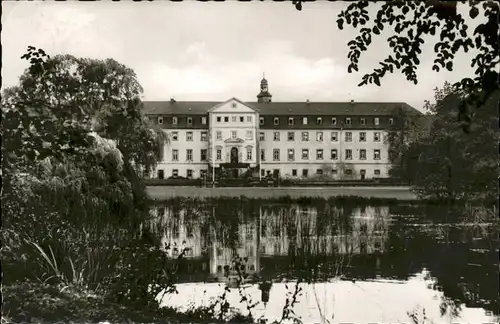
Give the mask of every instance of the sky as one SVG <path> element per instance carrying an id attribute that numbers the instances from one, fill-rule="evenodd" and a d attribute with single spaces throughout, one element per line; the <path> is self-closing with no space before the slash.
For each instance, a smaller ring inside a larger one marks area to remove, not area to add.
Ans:
<path id="1" fill-rule="evenodd" d="M 356 30 L 349 27 L 341 31 L 336 26 L 337 15 L 347 4 L 343 2 L 325 2 L 305 3 L 302 11 L 297 11 L 291 3 L 259 2 L 244 3 L 233 1 L 221 3 L 179 2 L 11 2 L 2 2 L 2 73 L 3 81 L 2 88 L 16 84 L 28 63 L 20 59 L 29 45 L 44 49 L 49 55 L 62 54 L 101 59 L 112 58 L 134 69 L 144 90 L 144 100 L 213 101 L 224 101 L 233 97 L 246 101 L 255 101 L 264 72 L 274 101 L 372 101 L 405 102 L 421 110 L 425 100 L 433 100 L 435 87 L 441 87 L 446 80 L 453 82 L 472 74 L 469 55 L 463 54 L 456 57 L 453 71 L 432 72 L 432 63 L 435 58 L 430 41 L 425 44 L 418 72 L 419 84 L 415 85 L 398 72 L 383 78 L 381 88 L 374 85 L 358 87 L 364 73 L 370 72 L 391 52 L 385 39 L 393 34 L 387 32 L 378 37 L 360 59 L 360 72 L 350 74 L 346 71 L 349 63 L 347 42 L 357 35 Z"/>

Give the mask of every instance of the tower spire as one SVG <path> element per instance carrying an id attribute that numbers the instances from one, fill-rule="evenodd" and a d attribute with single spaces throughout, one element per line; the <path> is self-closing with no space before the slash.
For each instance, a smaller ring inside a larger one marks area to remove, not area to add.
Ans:
<path id="1" fill-rule="evenodd" d="M 269 93 L 268 86 L 268 82 L 265 78 L 265 72 L 263 72 L 263 79 L 261 80 L 260 87 L 260 92 L 257 96 L 258 100 L 258 102 L 271 102 L 271 97 L 273 96 Z"/>

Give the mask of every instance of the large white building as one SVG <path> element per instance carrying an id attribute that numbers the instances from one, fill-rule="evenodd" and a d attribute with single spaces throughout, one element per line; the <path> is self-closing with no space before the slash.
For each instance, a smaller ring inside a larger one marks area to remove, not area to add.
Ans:
<path id="1" fill-rule="evenodd" d="M 415 115 L 421 113 L 405 103 L 365 102 L 272 102 L 267 80 L 263 78 L 257 102 L 243 102 L 234 97 L 224 102 L 182 102 L 173 100 L 161 102 L 144 102 L 145 114 L 168 133 L 169 139 L 162 151 L 162 157 L 154 176 L 158 178 L 180 177 L 197 178 L 205 176 L 211 177 L 223 168 L 233 177 L 237 177 L 249 169 L 259 175 L 278 174 L 283 177 L 298 178 L 317 176 L 328 176 L 333 178 L 364 179 L 376 177 L 387 177 L 390 166 L 386 136 L 388 128 L 396 122 L 393 116 L 398 108 Z"/>

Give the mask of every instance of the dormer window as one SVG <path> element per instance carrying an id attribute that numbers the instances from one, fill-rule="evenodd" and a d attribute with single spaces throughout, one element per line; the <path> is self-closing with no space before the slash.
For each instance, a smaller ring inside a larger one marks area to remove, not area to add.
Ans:
<path id="1" fill-rule="evenodd" d="M 274 125 L 279 125 L 279 117 L 274 117 Z"/>
<path id="2" fill-rule="evenodd" d="M 303 117 L 302 122 L 303 120 L 303 125 L 307 125 L 308 123 L 308 118 L 307 117 Z"/>
<path id="3" fill-rule="evenodd" d="M 259 119 L 259 123 L 260 125 L 264 125 L 264 117 L 260 117 Z"/>
<path id="4" fill-rule="evenodd" d="M 177 125 L 178 121 L 178 118 L 176 117 L 172 117 L 172 123 L 173 125 Z"/>
<path id="5" fill-rule="evenodd" d="M 163 118 L 164 117 L 160 116 L 157 118 L 158 124 L 163 124 Z"/>
<path id="6" fill-rule="evenodd" d="M 379 118 L 377 117 L 374 118 L 374 123 L 375 125 L 379 125 Z"/>
<path id="7" fill-rule="evenodd" d="M 317 125 L 321 125 L 322 123 L 322 118 L 321 117 L 317 117 L 316 121 L 317 123 Z"/>
<path id="8" fill-rule="evenodd" d="M 394 124 L 394 119 L 392 118 L 389 119 L 389 124 L 392 125 Z"/>
<path id="9" fill-rule="evenodd" d="M 346 121 L 346 125 L 351 125 L 351 119 L 352 118 L 348 117 L 344 120 Z"/>
<path id="10" fill-rule="evenodd" d="M 334 116 L 332 119 L 332 125 L 336 125 L 337 124 L 337 120 Z"/>
<path id="11" fill-rule="evenodd" d="M 293 124 L 294 126 L 294 118 L 293 117 L 289 117 L 288 121 L 288 125 L 292 126 Z"/>
<path id="12" fill-rule="evenodd" d="M 365 125 L 366 123 L 366 119 L 364 118 L 360 118 L 360 123 L 361 125 Z"/>
<path id="13" fill-rule="evenodd" d="M 205 117 L 201 117 L 201 123 L 205 125 L 207 122 L 207 118 Z"/>
<path id="14" fill-rule="evenodd" d="M 191 126 L 192 124 L 192 117 L 187 117 L 187 125 Z"/>

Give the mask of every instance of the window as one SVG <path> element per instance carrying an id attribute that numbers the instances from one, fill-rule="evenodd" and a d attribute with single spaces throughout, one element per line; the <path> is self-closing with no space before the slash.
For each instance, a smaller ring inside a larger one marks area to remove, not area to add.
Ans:
<path id="1" fill-rule="evenodd" d="M 161 169 L 157 171 L 157 175 L 158 179 L 164 179 L 164 170 Z"/>
<path id="2" fill-rule="evenodd" d="M 171 135 L 172 141 L 178 141 L 178 132 L 172 132 Z"/>
<path id="3" fill-rule="evenodd" d="M 352 150 L 350 149 L 346 149 L 345 152 L 345 159 L 348 160 L 352 160 Z"/>
<path id="4" fill-rule="evenodd" d="M 293 117 L 289 117 L 288 120 L 288 125 L 294 125 L 294 118 Z"/>
<path id="5" fill-rule="evenodd" d="M 274 125 L 279 125 L 279 117 L 274 117 Z"/>
<path id="6" fill-rule="evenodd" d="M 332 175 L 337 175 L 338 171 L 335 169 L 332 170 Z"/>
<path id="7" fill-rule="evenodd" d="M 273 161 L 279 161 L 280 155 L 280 150 L 278 149 L 274 149 L 273 152 Z"/>
<path id="8" fill-rule="evenodd" d="M 193 141 L 193 132 L 187 132 L 186 135 L 186 141 Z"/>
<path id="9" fill-rule="evenodd" d="M 345 172 L 346 175 L 352 175 L 352 170 L 350 169 L 346 169 Z"/>
<path id="10" fill-rule="evenodd" d="M 346 132 L 345 135 L 345 142 L 352 142 L 352 132 Z"/>
<path id="11" fill-rule="evenodd" d="M 301 135 L 301 140 L 305 142 L 308 141 L 309 141 L 309 132 L 302 132 Z"/>
<path id="12" fill-rule="evenodd" d="M 229 117 L 227 116 L 224 117 L 224 122 L 229 122 Z"/>
<path id="13" fill-rule="evenodd" d="M 264 118 L 262 117 L 259 118 L 259 123 L 260 125 L 264 125 Z"/>
<path id="14" fill-rule="evenodd" d="M 217 149 L 216 152 L 216 160 L 220 161 L 221 159 L 222 161 L 222 151 L 221 149 Z"/>
<path id="15" fill-rule="evenodd" d="M 316 141 L 318 142 L 322 142 L 323 140 L 323 132 L 316 132 Z"/>
<path id="16" fill-rule="evenodd" d="M 217 122 L 221 122 L 221 117 L 219 116 L 217 116 L 216 119 Z"/>
<path id="17" fill-rule="evenodd" d="M 351 125 L 351 118 L 350 117 L 346 117 L 345 121 L 346 123 L 346 125 Z"/>
<path id="18" fill-rule="evenodd" d="M 233 122 L 237 122 L 237 116 L 231 116 L 231 121 Z"/>
<path id="19" fill-rule="evenodd" d="M 178 118 L 176 117 L 172 117 L 172 123 L 173 125 L 177 125 L 178 123 Z"/>
<path id="20" fill-rule="evenodd" d="M 393 118 L 389 118 L 389 124 L 392 125 L 393 125 L 394 121 L 394 119 Z"/>
<path id="21" fill-rule="evenodd" d="M 237 131 L 231 131 L 231 137 L 232 139 L 236 139 L 237 137 Z"/>
<path id="22" fill-rule="evenodd" d="M 251 130 L 247 130 L 246 133 L 246 140 L 253 140 L 253 131 Z"/>
<path id="23" fill-rule="evenodd" d="M 302 149 L 302 160 L 308 160 L 309 158 L 309 150 L 307 149 Z"/>
<path id="24" fill-rule="evenodd" d="M 200 154 L 200 160 L 202 161 L 206 161 L 207 159 L 207 153 L 208 153 L 207 149 L 201 149 Z"/>
<path id="25" fill-rule="evenodd" d="M 366 125 L 366 119 L 364 118 L 360 118 L 360 124 L 362 125 Z"/>
<path id="26" fill-rule="evenodd" d="M 179 157 L 178 155 L 178 151 L 177 149 L 173 149 L 172 152 L 172 161 L 178 161 Z"/>
<path id="27" fill-rule="evenodd" d="M 317 175 L 323 175 L 323 169 L 317 169 L 316 172 Z"/>
<path id="28" fill-rule="evenodd" d="M 288 137 L 287 135 L 288 141 L 294 141 L 295 139 L 295 135 L 294 137 L 295 133 L 293 132 L 288 132 Z"/>
<path id="29" fill-rule="evenodd" d="M 247 160 L 252 160 L 252 148 L 247 148 Z"/>
<path id="30" fill-rule="evenodd" d="M 317 149 L 316 152 L 316 159 L 319 160 L 323 160 L 323 149 Z"/>
<path id="31" fill-rule="evenodd" d="M 264 141 L 265 139 L 265 133 L 264 132 L 260 132 L 259 135 L 259 139 L 260 141 Z"/>
<path id="32" fill-rule="evenodd" d="M 360 160 L 366 160 L 366 150 L 364 149 L 360 149 Z"/>
<path id="33" fill-rule="evenodd" d="M 163 124 L 163 118 L 164 117 L 160 116 L 157 118 L 158 124 Z"/>
<path id="34" fill-rule="evenodd" d="M 374 135 L 374 140 L 375 142 L 379 142 L 380 140 L 380 132 L 375 132 Z"/>
<path id="35" fill-rule="evenodd" d="M 252 116 L 247 116 L 247 122 L 251 123 L 252 121 Z"/>
<path id="36" fill-rule="evenodd" d="M 331 149 L 331 160 L 337 160 L 338 156 L 338 154 L 337 149 Z"/>
<path id="37" fill-rule="evenodd" d="M 303 169 L 302 172 L 302 176 L 304 177 L 308 177 L 308 169 Z"/>
<path id="38" fill-rule="evenodd" d="M 316 122 L 317 125 L 322 125 L 322 118 L 321 117 L 317 117 Z"/>
<path id="39" fill-rule="evenodd" d="M 265 176 L 265 169 L 261 169 L 261 175 L 262 177 Z"/>
<path id="40" fill-rule="evenodd" d="M 374 152 L 374 160 L 380 160 L 381 158 L 380 150 L 379 149 L 375 149 Z"/>
<path id="41" fill-rule="evenodd" d="M 380 175 L 380 169 L 375 169 L 374 171 L 374 175 Z"/>
<path id="42" fill-rule="evenodd" d="M 244 117 L 242 116 L 240 116 L 240 122 L 244 122 Z"/>
<path id="43" fill-rule="evenodd" d="M 172 175 L 173 177 L 177 177 L 178 175 L 178 169 L 173 169 L 172 171 Z"/>
<path id="44" fill-rule="evenodd" d="M 337 120 L 334 116 L 332 119 L 332 125 L 336 125 L 337 124 Z"/>
<path id="45" fill-rule="evenodd" d="M 187 125 L 191 126 L 192 124 L 192 117 L 187 117 Z"/>
<path id="46" fill-rule="evenodd" d="M 360 142 L 365 142 L 366 140 L 366 132 L 360 132 Z"/>
<path id="47" fill-rule="evenodd" d="M 188 178 L 192 178 L 193 174 L 193 170 L 189 169 L 188 169 L 186 173 L 187 177 Z"/>
<path id="48" fill-rule="evenodd" d="M 274 141 L 280 141 L 280 133 L 278 132 L 274 132 L 273 137 Z"/>
<path id="49" fill-rule="evenodd" d="M 294 161 L 295 158 L 294 157 L 295 153 L 294 155 L 294 149 L 288 149 L 288 160 L 290 161 Z"/>
<path id="50" fill-rule="evenodd" d="M 221 131 L 217 131 L 216 134 L 216 139 L 218 140 L 222 140 L 222 132 Z"/>
<path id="51" fill-rule="evenodd" d="M 265 161 L 265 151 L 266 150 L 262 149 L 260 151 L 260 157 L 261 161 Z"/>
<path id="52" fill-rule="evenodd" d="M 206 124 L 207 122 L 207 118 L 205 117 L 201 117 L 201 122 L 202 124 Z"/>
<path id="53" fill-rule="evenodd" d="M 292 169 L 292 176 L 295 177 L 296 177 L 298 173 L 297 170 L 298 169 Z"/>
<path id="54" fill-rule="evenodd" d="M 337 142 L 338 140 L 338 132 L 331 132 L 331 141 L 333 142 Z"/>
<path id="55" fill-rule="evenodd" d="M 308 118 L 307 117 L 303 117 L 302 121 L 303 125 L 307 125 L 308 123 Z"/>
<path id="56" fill-rule="evenodd" d="M 186 160 L 188 161 L 192 161 L 193 159 L 193 150 L 191 149 L 187 149 L 186 152 Z"/>
<path id="57" fill-rule="evenodd" d="M 207 135 L 208 135 L 206 131 L 202 131 L 200 134 L 200 137 L 201 141 L 207 141 Z"/>
<path id="58" fill-rule="evenodd" d="M 378 117 L 375 117 L 374 119 L 374 123 L 375 125 L 379 125 L 379 121 L 380 122 Z"/>

